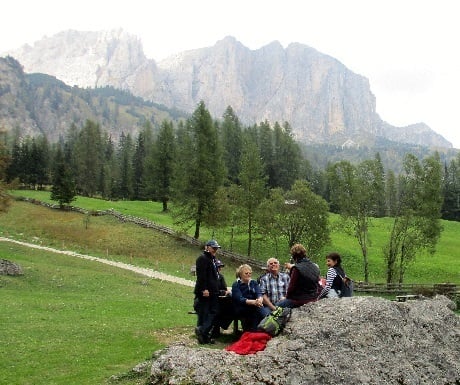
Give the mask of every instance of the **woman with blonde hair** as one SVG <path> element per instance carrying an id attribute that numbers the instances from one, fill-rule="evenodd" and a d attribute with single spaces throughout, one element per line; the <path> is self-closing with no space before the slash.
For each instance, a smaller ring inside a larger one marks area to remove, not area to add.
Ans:
<path id="1" fill-rule="evenodd" d="M 237 280 L 232 284 L 232 297 L 236 315 L 242 320 L 242 325 L 243 331 L 256 331 L 259 323 L 269 312 L 263 305 L 263 297 L 259 285 L 255 279 L 252 279 L 252 268 L 247 264 L 243 264 L 237 268 L 236 273 Z"/>

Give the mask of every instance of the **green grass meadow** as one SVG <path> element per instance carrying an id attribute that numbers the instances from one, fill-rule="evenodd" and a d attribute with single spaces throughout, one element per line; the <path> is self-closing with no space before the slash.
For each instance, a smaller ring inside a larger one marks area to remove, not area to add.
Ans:
<path id="1" fill-rule="evenodd" d="M 144 277 L 132 272 L 93 261 L 25 247 L 9 242 L 0 242 L 0 259 L 7 259 L 19 264 L 24 269 L 24 275 L 18 277 L 0 276 L 0 321 L 3 328 L 2 346 L 0 350 L 0 385 L 103 384 L 120 384 L 124 385 L 145 384 L 148 374 L 136 378 L 130 371 L 136 365 L 150 358 L 153 353 L 169 342 L 161 336 L 177 332 L 185 342 L 196 344 L 192 330 L 197 318 L 187 313 L 192 307 L 193 295 L 192 288 Z M 190 269 L 201 249 L 153 230 L 127 223 L 122 223 L 112 216 L 87 216 L 71 211 L 52 210 L 42 206 L 14 200 L 8 212 L 0 214 L 0 236 L 59 249 L 72 251 L 153 269 L 191 280 Z M 443 221 L 444 230 L 434 256 L 421 255 L 409 269 L 406 278 L 407 283 L 436 283 L 449 282 L 460 284 L 459 252 L 460 244 L 460 223 Z M 146 218 L 161 224 L 173 227 L 170 215 L 161 212 L 161 204 L 150 202 L 113 202 L 79 197 L 73 205 L 90 210 L 103 210 L 112 208 L 122 213 Z M 325 252 L 335 250 L 342 254 L 347 272 L 356 280 L 362 280 L 362 265 L 359 248 L 355 240 L 340 230 L 341 226 L 338 216 L 331 216 L 332 241 Z M 385 282 L 385 266 L 380 253 L 389 229 L 390 218 L 374 220 L 370 232 L 369 266 L 371 282 Z M 268 241 L 259 238 L 255 242 L 256 258 L 265 261 L 270 255 L 276 255 L 283 261 L 288 259 L 286 250 L 276 254 Z M 203 229 L 202 241 L 214 236 L 228 250 L 231 240 L 226 232 Z M 26 196 L 49 202 L 49 192 L 16 191 L 15 195 Z M 229 286 L 233 281 L 236 262 L 225 261 L 224 275 Z M 239 234 L 233 241 L 234 250 L 244 254 L 244 234 Z M 112 375 L 123 375 L 119 381 L 111 380 Z M 324 260 L 320 260 L 321 271 L 325 271 Z M 222 343 L 216 349 L 225 347 Z"/>
<path id="2" fill-rule="evenodd" d="M 443 230 L 434 255 L 426 253 L 417 256 L 416 260 L 408 267 L 404 282 L 425 284 L 450 282 L 460 284 L 460 222 L 442 221 Z M 119 201 L 114 202 L 97 199 L 78 197 L 72 205 L 90 210 L 105 210 L 111 208 L 122 213 L 142 217 L 163 225 L 174 228 L 171 216 L 167 213 L 163 213 L 161 204 L 157 202 Z M 344 265 L 348 274 L 358 281 L 364 280 L 362 255 L 358 243 L 354 237 L 344 232 L 339 216 L 330 214 L 331 230 L 331 243 L 324 248 L 324 256 L 331 251 L 338 251 L 343 257 Z M 385 274 L 386 268 L 382 250 L 387 241 L 392 218 L 379 218 L 372 221 L 369 231 L 368 257 L 369 261 L 369 282 L 385 282 Z M 213 230 L 202 228 L 200 237 L 203 242 L 212 237 L 216 237 L 225 249 L 245 255 L 247 246 L 247 236 L 244 228 L 231 238 L 227 229 Z M 273 255 L 285 263 L 290 260 L 287 245 L 280 245 L 277 249 L 269 240 L 256 237 L 253 241 L 253 252 L 251 257 L 264 261 Z M 138 226 L 134 226 L 130 236 L 124 240 L 122 249 L 116 252 L 122 260 L 133 253 L 145 260 L 140 262 L 152 265 L 147 252 L 139 251 L 135 243 L 139 243 L 145 233 L 152 234 L 151 230 L 142 229 Z M 189 267 L 194 261 L 195 255 L 192 259 L 183 258 L 165 260 L 169 271 L 182 270 L 178 272 L 187 275 Z M 54 233 L 53 229 L 45 231 L 41 222 L 35 232 L 39 238 L 44 237 L 55 243 L 58 248 L 60 242 L 67 246 L 71 239 L 57 240 L 60 235 Z M 13 191 L 15 196 L 24 196 L 51 203 L 49 191 Z M 101 237 L 99 242 L 101 247 L 98 252 L 102 255 L 106 252 L 110 256 L 114 252 L 111 240 Z M 312 258 L 320 265 L 322 272 L 326 269 L 324 257 Z M 82 217 L 80 213 L 76 220 L 76 227 L 81 227 Z M 165 249 L 166 254 L 177 247 L 168 244 Z M 77 247 L 89 244 L 83 239 L 79 239 Z M 91 217 L 89 226 L 96 221 L 98 217 Z M 230 264 L 233 273 L 235 265 Z M 230 279 L 233 279 L 233 274 L 229 274 Z M 152 236 L 163 236 L 157 234 Z"/>
<path id="3" fill-rule="evenodd" d="M 107 384 L 110 376 L 128 372 L 137 364 L 150 358 L 153 352 L 163 346 L 154 334 L 172 327 L 187 327 L 191 330 L 195 319 L 186 312 L 190 309 L 191 288 L 147 278 L 128 271 L 96 262 L 28 248 L 0 241 L 0 257 L 19 263 L 25 274 L 18 277 L 0 276 L 0 296 L 1 310 L 0 317 L 3 333 L 0 357 L 0 384 L 48 384 Z M 189 337 L 193 338 L 191 331 Z"/>

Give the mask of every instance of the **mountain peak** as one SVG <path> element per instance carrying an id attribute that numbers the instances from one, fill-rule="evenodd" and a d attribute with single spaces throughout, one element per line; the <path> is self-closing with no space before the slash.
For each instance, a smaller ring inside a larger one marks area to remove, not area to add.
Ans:
<path id="1" fill-rule="evenodd" d="M 215 117 L 222 116 L 228 105 L 232 107 L 242 123 L 251 125 L 266 120 L 270 122 L 289 123 L 297 140 L 306 143 L 326 143 L 340 145 L 350 138 L 361 145 L 370 144 L 378 137 L 401 140 L 411 143 L 452 147 L 450 143 L 429 128 L 394 127 L 382 121 L 376 112 L 375 98 L 370 89 L 368 79 L 351 71 L 339 61 L 308 46 L 298 43 L 290 43 L 286 49 L 276 40 L 256 50 L 250 50 L 232 36 L 226 36 L 213 46 L 186 51 L 173 55 L 157 64 L 144 56 L 141 40 L 120 28 L 109 31 L 87 32 L 68 30 L 11 53 L 24 67 L 25 72 L 37 72 L 52 75 L 68 84 L 83 87 L 97 87 L 110 86 L 129 91 L 143 99 L 191 113 L 202 99 Z"/>

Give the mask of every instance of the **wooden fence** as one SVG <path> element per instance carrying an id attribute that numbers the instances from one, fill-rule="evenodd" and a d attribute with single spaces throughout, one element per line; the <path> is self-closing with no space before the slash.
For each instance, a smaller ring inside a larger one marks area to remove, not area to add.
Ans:
<path id="1" fill-rule="evenodd" d="M 401 295 L 416 294 L 431 296 L 437 294 L 446 295 L 450 297 L 460 295 L 460 289 L 458 285 L 451 283 L 427 284 L 421 284 L 377 283 L 355 282 L 354 283 L 354 288 L 356 292 L 366 293 L 387 294 Z"/>

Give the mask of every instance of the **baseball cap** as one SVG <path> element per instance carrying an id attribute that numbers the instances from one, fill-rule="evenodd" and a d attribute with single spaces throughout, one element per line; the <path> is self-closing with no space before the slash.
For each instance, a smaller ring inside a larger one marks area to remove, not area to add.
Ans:
<path id="1" fill-rule="evenodd" d="M 213 248 L 221 248 L 221 247 L 216 240 L 209 240 L 206 244 L 206 246 L 209 246 Z"/>
<path id="2" fill-rule="evenodd" d="M 223 267 L 226 265 L 220 260 L 216 260 L 216 267 Z"/>

